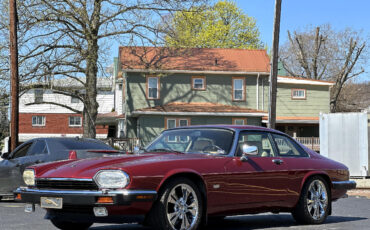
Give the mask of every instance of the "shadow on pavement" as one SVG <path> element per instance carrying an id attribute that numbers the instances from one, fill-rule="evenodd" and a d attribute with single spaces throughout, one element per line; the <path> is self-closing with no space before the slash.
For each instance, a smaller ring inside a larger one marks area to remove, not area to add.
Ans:
<path id="1" fill-rule="evenodd" d="M 295 221 L 290 214 L 273 214 L 269 215 L 255 215 L 239 216 L 227 217 L 222 220 L 215 220 L 209 221 L 208 225 L 202 229 L 207 230 L 234 230 L 257 229 L 264 229 L 280 227 L 286 227 L 299 226 Z M 135 224 L 126 224 L 124 225 L 114 225 L 98 226 L 89 228 L 95 230 L 106 230 L 110 229 L 114 230 L 119 229 L 131 230 L 138 229 L 151 229 Z M 360 217 L 331 216 L 329 216 L 327 220 L 324 224 L 334 224 L 338 223 L 356 221 L 365 220 L 368 218 Z"/>

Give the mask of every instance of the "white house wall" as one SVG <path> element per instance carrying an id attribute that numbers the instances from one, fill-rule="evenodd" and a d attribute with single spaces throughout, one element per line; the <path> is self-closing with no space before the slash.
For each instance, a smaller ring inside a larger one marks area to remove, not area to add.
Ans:
<path id="1" fill-rule="evenodd" d="M 60 106 L 48 104 L 25 105 L 29 103 L 33 103 L 35 99 L 34 94 L 34 90 L 30 90 L 21 96 L 19 102 L 19 112 L 22 113 L 75 113 L 70 110 L 66 108 Z M 83 102 L 75 103 L 71 103 L 71 97 L 69 96 L 57 94 L 53 94 L 51 90 L 45 90 L 43 96 L 43 101 L 48 102 L 53 102 L 66 105 L 74 109 L 82 111 L 83 107 Z M 98 113 L 107 113 L 111 112 L 114 108 L 114 92 L 108 91 L 98 91 L 97 100 L 99 104 Z"/>

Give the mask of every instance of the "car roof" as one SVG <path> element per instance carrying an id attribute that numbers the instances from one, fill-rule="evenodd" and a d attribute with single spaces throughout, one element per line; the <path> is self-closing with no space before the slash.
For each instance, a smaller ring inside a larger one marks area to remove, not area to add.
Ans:
<path id="1" fill-rule="evenodd" d="M 212 128 L 227 129 L 236 131 L 237 130 L 241 130 L 260 131 L 264 131 L 277 133 L 286 135 L 284 133 L 277 130 L 272 129 L 264 127 L 259 126 L 245 125 L 225 125 L 221 124 L 223 125 L 202 125 L 186 126 L 169 129 L 168 130 L 184 129 L 201 128 Z"/>
<path id="2" fill-rule="evenodd" d="M 89 138 L 71 137 L 41 137 L 37 138 L 34 138 L 28 141 L 42 140 L 49 141 L 58 141 L 63 140 L 70 141 L 74 141 L 89 142 L 102 143 L 102 141 L 95 139 Z"/>

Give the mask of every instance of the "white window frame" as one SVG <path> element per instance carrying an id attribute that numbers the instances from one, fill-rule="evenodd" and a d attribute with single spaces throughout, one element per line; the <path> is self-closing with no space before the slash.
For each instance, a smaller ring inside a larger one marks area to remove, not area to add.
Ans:
<path id="1" fill-rule="evenodd" d="M 75 104 L 80 103 L 80 101 L 78 97 L 71 96 L 71 103 Z"/>
<path id="2" fill-rule="evenodd" d="M 160 85 L 160 81 L 159 77 L 155 76 L 147 76 L 147 81 L 146 85 L 147 83 L 146 89 L 147 87 L 147 99 L 159 99 L 160 97 L 159 91 Z M 150 87 L 149 80 L 153 78 L 157 80 L 157 86 L 156 88 L 152 87 Z M 156 97 L 150 97 L 150 89 L 157 89 L 156 92 Z"/>
<path id="3" fill-rule="evenodd" d="M 36 116 L 32 116 L 32 126 L 37 127 L 41 127 L 45 126 L 46 122 L 46 117 L 44 116 L 34 115 Z M 39 119 L 38 121 L 38 118 L 41 118 L 41 124 L 38 123 Z M 36 121 L 34 124 L 34 118 L 36 119 L 35 122 Z"/>
<path id="4" fill-rule="evenodd" d="M 193 76 L 192 79 L 192 89 L 195 90 L 206 90 L 206 80 L 204 76 Z M 200 88 L 196 88 L 195 85 L 196 85 L 195 82 L 197 80 L 201 80 L 201 86 Z"/>
<path id="5" fill-rule="evenodd" d="M 245 101 L 246 99 L 246 92 L 245 94 L 246 89 L 245 82 L 245 78 L 241 77 L 233 77 L 232 80 L 232 97 L 233 101 Z M 239 81 L 238 80 L 242 81 L 242 89 L 235 89 L 235 81 Z M 237 99 L 236 96 L 236 92 L 237 90 L 241 90 L 242 92 L 242 97 L 241 99 Z"/>
<path id="6" fill-rule="evenodd" d="M 240 125 L 240 124 L 238 124 L 235 122 L 239 121 L 243 121 L 243 124 L 241 124 L 242 125 L 247 125 L 247 118 L 232 118 L 232 124 L 235 125 Z"/>
<path id="7" fill-rule="evenodd" d="M 292 99 L 305 100 L 307 95 L 306 96 L 306 92 L 307 94 L 306 89 L 292 89 L 291 97 Z M 298 96 L 294 94 L 297 92 L 303 92 L 303 96 Z"/>
<path id="8" fill-rule="evenodd" d="M 69 116 L 69 120 L 68 118 L 69 123 L 69 127 L 81 127 L 82 125 L 82 118 L 78 116 Z M 75 119 L 78 118 L 79 118 L 80 124 L 71 124 L 71 118 Z"/>

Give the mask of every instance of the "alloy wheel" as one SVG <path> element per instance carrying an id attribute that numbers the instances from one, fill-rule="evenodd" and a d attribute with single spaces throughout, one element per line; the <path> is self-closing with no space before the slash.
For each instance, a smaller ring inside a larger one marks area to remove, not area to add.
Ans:
<path id="1" fill-rule="evenodd" d="M 325 214 L 327 209 L 328 203 L 328 196 L 326 187 L 322 181 L 320 180 L 313 180 L 308 189 L 307 196 L 307 206 L 308 212 L 314 220 L 320 220 Z"/>
<path id="2" fill-rule="evenodd" d="M 166 208 L 166 213 L 168 221 L 173 229 L 177 230 L 181 230 L 192 229 L 196 223 L 199 215 L 199 205 L 198 198 L 193 188 L 186 184 L 179 184 L 172 188 L 169 194 L 167 201 Z"/>

